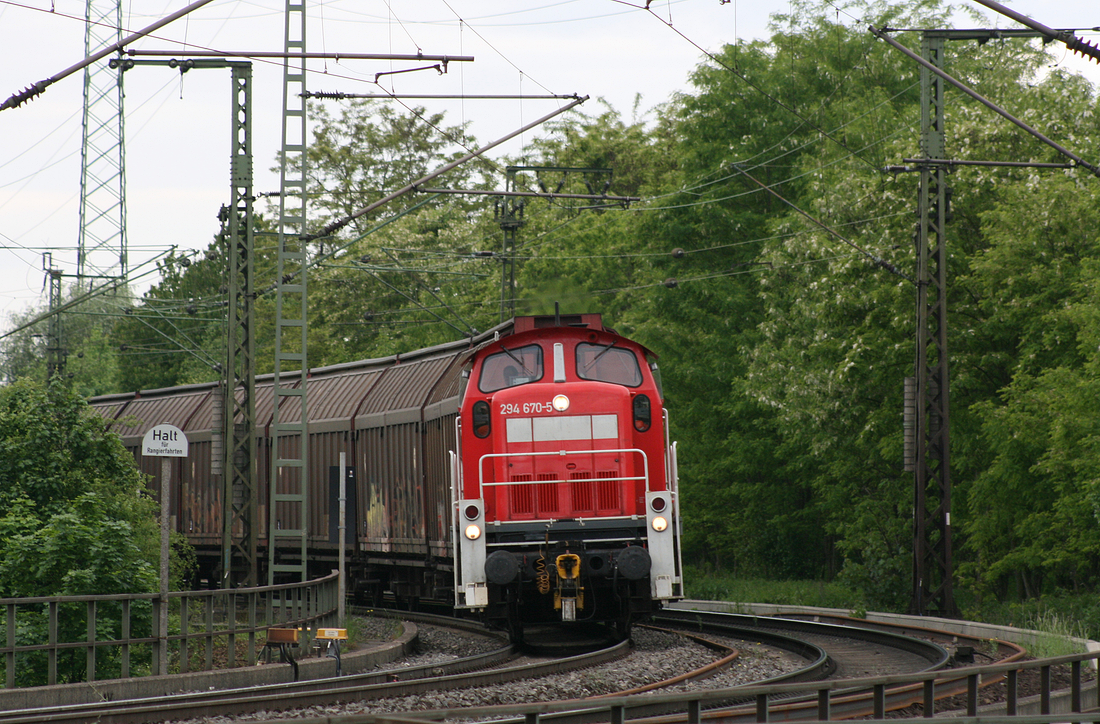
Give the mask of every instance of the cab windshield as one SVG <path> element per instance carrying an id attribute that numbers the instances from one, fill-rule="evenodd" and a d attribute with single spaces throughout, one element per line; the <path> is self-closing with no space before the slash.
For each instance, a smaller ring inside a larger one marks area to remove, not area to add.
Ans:
<path id="1" fill-rule="evenodd" d="M 642 376 L 637 358 L 633 352 L 624 348 L 615 347 L 614 343 L 602 344 L 579 343 L 576 347 L 576 367 L 578 377 L 589 380 L 613 383 L 631 387 L 641 386 Z"/>
<path id="2" fill-rule="evenodd" d="M 504 351 L 487 356 L 482 366 L 477 387 L 482 393 L 489 393 L 502 389 L 537 381 L 543 377 L 543 356 L 541 347 L 536 344 L 511 349 L 501 346 Z"/>

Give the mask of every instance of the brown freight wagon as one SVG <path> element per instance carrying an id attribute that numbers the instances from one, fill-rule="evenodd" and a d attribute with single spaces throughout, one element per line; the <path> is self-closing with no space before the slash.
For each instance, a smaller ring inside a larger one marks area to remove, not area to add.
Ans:
<path id="1" fill-rule="evenodd" d="M 346 518 L 349 591 L 376 601 L 385 590 L 408 600 L 424 598 L 452 601 L 453 576 L 448 451 L 455 449 L 455 433 L 465 360 L 480 343 L 511 332 L 510 322 L 477 337 L 396 356 L 354 362 L 310 370 L 307 395 L 309 416 L 307 529 L 310 573 L 325 574 L 337 566 L 338 540 L 336 488 L 340 452 L 345 453 L 349 481 Z M 221 585 L 223 486 L 221 461 L 223 444 L 217 412 L 221 404 L 217 382 L 95 397 L 88 402 L 122 438 L 141 470 L 150 476 L 149 493 L 159 497 L 160 460 L 140 456 L 141 438 L 150 427 L 168 422 L 186 432 L 190 445 L 188 458 L 172 459 L 170 512 L 175 529 L 187 537 L 198 553 L 201 577 L 209 585 Z M 271 475 L 273 375 L 257 377 L 255 394 L 258 557 L 263 568 L 267 564 L 268 488 Z M 276 524 L 296 529 L 299 521 L 276 516 Z M 296 450 L 298 441 L 290 438 L 281 443 Z M 283 415 L 280 422 L 295 422 Z"/>

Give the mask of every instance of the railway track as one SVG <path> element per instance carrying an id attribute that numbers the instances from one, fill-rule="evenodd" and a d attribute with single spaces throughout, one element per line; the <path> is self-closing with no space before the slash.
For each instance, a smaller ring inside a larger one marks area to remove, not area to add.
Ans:
<path id="1" fill-rule="evenodd" d="M 507 681 L 533 680 L 613 662 L 628 655 L 629 644 L 612 645 L 589 653 L 531 663 L 501 639 L 499 646 L 486 653 L 450 661 L 342 677 L 243 689 L 198 692 L 168 697 L 0 712 L 0 724 L 27 722 L 148 722 L 234 716 L 320 706 L 328 708 L 344 703 L 410 697 L 474 687 L 496 687 Z M 768 683 L 861 677 L 910 672 L 947 666 L 950 660 L 947 644 L 957 646 L 959 637 L 944 638 L 926 630 L 898 633 L 827 622 L 667 611 L 654 622 L 713 650 L 713 658 L 707 665 L 641 688 L 615 692 L 615 696 L 660 691 L 676 691 L 686 686 L 720 688 L 730 686 L 725 676 L 739 656 L 735 641 L 762 643 L 799 658 L 805 663 L 784 675 L 768 679 Z M 881 706 L 900 708 L 912 700 L 920 701 L 921 691 L 900 689 L 886 693 L 856 688 L 833 695 L 832 712 L 835 719 L 873 714 Z M 819 701 L 793 698 L 772 708 L 774 721 L 818 718 Z M 723 707 L 722 720 L 755 720 L 756 709 L 730 689 L 731 698 Z M 679 721 L 684 717 L 671 714 L 667 705 L 631 706 L 631 717 L 650 717 L 657 721 Z M 543 716 L 565 724 L 586 720 L 576 715 Z M 943 690 L 945 696 L 959 692 Z"/>
<path id="2" fill-rule="evenodd" d="M 830 663 L 819 668 L 823 675 L 819 677 L 809 670 L 784 677 L 785 682 L 820 680 L 853 681 L 853 687 L 835 689 L 826 704 L 819 695 L 787 695 L 780 704 L 772 701 L 768 709 L 769 721 L 812 721 L 822 719 L 884 718 L 885 712 L 925 703 L 926 692 L 920 684 L 909 683 L 868 687 L 855 682 L 861 679 L 888 677 L 892 675 L 944 670 L 946 675 L 935 691 L 935 699 L 946 699 L 967 693 L 967 674 L 952 678 L 947 672 L 954 663 L 953 653 L 961 649 L 987 649 L 992 663 L 1012 663 L 1027 654 L 1020 646 L 1006 642 L 949 634 L 923 627 L 877 624 L 841 617 L 769 617 L 678 611 L 665 611 L 657 619 L 691 624 L 701 630 L 720 631 L 750 637 L 754 634 L 790 636 L 807 645 L 815 645 L 827 652 Z M 709 714 L 725 722 L 758 722 L 760 706 L 768 704 L 752 697 L 738 699 L 732 691 L 730 701 Z M 1004 676 L 989 676 L 982 679 L 982 688 L 999 683 Z M 684 716 L 658 718 L 654 721 L 683 721 Z M 646 711 L 631 708 L 632 716 L 645 717 Z"/>
<path id="3" fill-rule="evenodd" d="M 851 620 L 816 621 L 689 612 L 685 615 L 657 616 L 658 621 L 706 637 L 735 638 L 747 642 L 761 642 L 797 654 L 807 663 L 788 673 L 747 686 L 743 681 L 730 685 L 723 676 L 691 683 L 695 690 L 704 687 L 726 697 L 711 702 L 707 711 L 690 714 L 694 721 L 759 722 L 761 704 L 767 707 L 770 722 L 869 717 L 882 718 L 882 711 L 899 709 L 923 699 L 920 685 L 870 686 L 856 683 L 870 674 L 877 676 L 939 670 L 951 665 L 950 649 L 963 645 L 987 645 L 989 640 L 950 635 L 916 627 L 860 626 Z M 611 701 L 626 702 L 612 720 L 622 717 L 654 724 L 687 721 L 694 694 L 688 693 L 682 682 L 668 681 L 640 696 L 627 696 L 630 692 L 619 692 Z M 517 724 L 525 719 L 515 718 L 525 706 L 505 705 L 418 711 L 411 715 L 433 721 L 464 718 L 491 719 Z M 538 719 L 555 724 L 579 724 L 607 720 L 608 711 L 593 711 L 593 703 L 610 697 L 593 697 L 556 703 L 551 709 L 559 713 L 542 713 Z M 781 702 L 770 701 L 759 691 L 790 683 L 814 693 L 789 695 Z M 967 689 L 966 674 L 937 688 L 937 698 L 955 695 Z M 1024 654 L 1020 648 L 1006 643 L 996 643 L 1002 661 L 1010 661 Z M 823 707 L 817 682 L 833 683 L 831 693 Z M 843 686 L 852 674 L 860 674 L 851 687 Z M 654 694 L 652 704 L 644 697 Z"/>
<path id="4" fill-rule="evenodd" d="M 316 706 L 331 707 L 342 703 L 414 697 L 422 694 L 500 685 L 504 682 L 541 679 L 617 661 L 630 654 L 630 642 L 621 642 L 582 654 L 531 661 L 532 655 L 518 652 L 507 642 L 500 640 L 500 646 L 489 652 L 444 663 L 437 662 L 348 676 L 241 689 L 195 692 L 151 699 L 125 700 L 0 712 L 0 724 L 15 724 L 21 722 L 148 722 L 245 715 L 252 713 L 304 709 Z M 712 660 L 696 670 L 684 673 L 671 683 L 709 675 L 725 666 L 738 655 L 731 648 L 687 635 L 714 652 Z M 439 623 L 441 618 L 418 615 L 411 618 Z M 478 629 L 452 619 L 444 623 Z"/>

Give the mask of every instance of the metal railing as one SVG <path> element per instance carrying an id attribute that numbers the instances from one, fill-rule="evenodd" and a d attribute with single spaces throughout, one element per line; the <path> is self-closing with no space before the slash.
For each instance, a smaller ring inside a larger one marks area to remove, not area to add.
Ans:
<path id="1" fill-rule="evenodd" d="M 160 630 L 160 607 L 164 605 L 158 593 L 0 599 L 5 615 L 6 630 L 5 645 L 0 647 L 6 688 L 101 680 L 154 674 L 161 670 L 162 657 L 167 657 L 167 669 L 175 673 L 255 665 L 268 628 L 275 626 L 304 629 L 303 643 L 308 642 L 310 630 L 335 624 L 338 610 L 338 571 L 317 580 L 282 585 L 202 591 L 168 592 L 169 622 L 167 631 Z"/>

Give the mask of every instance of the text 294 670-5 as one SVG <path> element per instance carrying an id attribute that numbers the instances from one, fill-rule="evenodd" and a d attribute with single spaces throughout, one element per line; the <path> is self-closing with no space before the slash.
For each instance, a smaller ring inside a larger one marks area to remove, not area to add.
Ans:
<path id="1" fill-rule="evenodd" d="M 500 411 L 502 415 L 519 414 L 536 414 L 553 412 L 553 405 L 551 401 L 545 402 L 505 403 L 501 405 Z"/>

